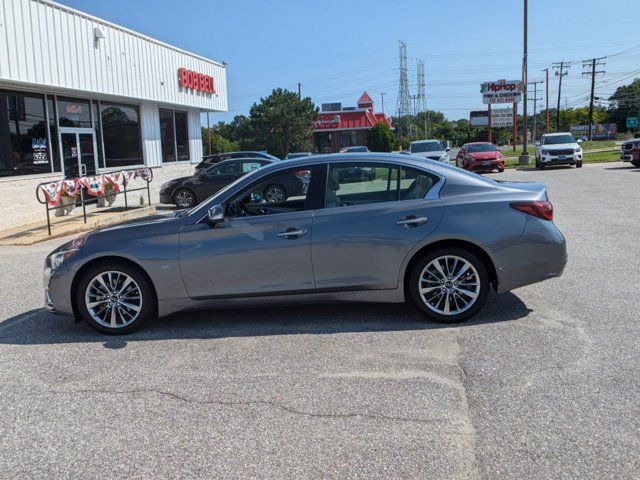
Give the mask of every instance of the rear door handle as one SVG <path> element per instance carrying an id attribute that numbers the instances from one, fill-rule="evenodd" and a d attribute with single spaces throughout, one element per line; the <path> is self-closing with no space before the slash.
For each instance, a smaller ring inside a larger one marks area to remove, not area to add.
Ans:
<path id="1" fill-rule="evenodd" d="M 407 216 L 404 220 L 397 221 L 396 224 L 401 226 L 410 227 L 415 227 L 420 226 L 428 222 L 428 218 L 426 217 Z"/>
<path id="2" fill-rule="evenodd" d="M 308 230 L 304 229 L 298 229 L 291 227 L 293 228 L 289 228 L 285 231 L 277 234 L 277 236 L 282 238 L 289 239 L 294 239 L 302 237 L 306 235 Z"/>

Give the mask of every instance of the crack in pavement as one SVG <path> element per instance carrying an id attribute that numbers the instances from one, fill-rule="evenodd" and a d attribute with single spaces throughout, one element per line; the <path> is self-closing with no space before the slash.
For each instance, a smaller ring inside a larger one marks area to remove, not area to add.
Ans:
<path id="1" fill-rule="evenodd" d="M 364 418 L 374 420 L 415 423 L 422 424 L 449 423 L 451 422 L 440 419 L 435 419 L 431 420 L 407 417 L 380 415 L 376 415 L 364 413 L 317 413 L 300 410 L 268 400 L 235 401 L 229 400 L 198 400 L 179 395 L 174 393 L 156 389 L 140 389 L 115 391 L 95 389 L 81 389 L 79 390 L 47 390 L 46 393 L 61 394 L 72 394 L 76 393 L 117 395 L 156 394 L 169 397 L 183 402 L 204 405 L 211 404 L 225 406 L 241 406 L 262 405 L 281 410 L 288 413 L 317 418 L 341 419 L 358 418 Z"/>
<path id="2" fill-rule="evenodd" d="M 460 336 L 457 336 L 455 342 L 458 348 L 456 353 L 456 364 L 461 374 L 462 396 L 462 400 L 461 413 L 464 417 L 463 428 L 463 437 L 467 439 L 466 442 L 470 456 L 471 466 L 470 464 L 472 478 L 481 478 L 476 449 L 476 431 L 473 423 L 470 405 L 471 405 L 468 387 L 468 376 L 460 357 L 463 350 L 460 340 Z"/>

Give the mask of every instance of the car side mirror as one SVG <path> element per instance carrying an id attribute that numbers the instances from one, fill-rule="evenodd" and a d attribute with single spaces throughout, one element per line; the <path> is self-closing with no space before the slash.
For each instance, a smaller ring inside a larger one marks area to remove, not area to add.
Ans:
<path id="1" fill-rule="evenodd" d="M 540 146 L 541 144 L 541 142 L 540 141 L 536 141 L 535 144 L 536 146 Z"/>
<path id="2" fill-rule="evenodd" d="M 216 225 L 225 221 L 224 212 L 224 207 L 219 204 L 213 206 L 208 210 L 207 215 L 207 222 L 212 228 Z"/>
<path id="3" fill-rule="evenodd" d="M 582 139 L 578 139 L 577 142 L 579 144 L 583 142 L 583 140 Z"/>
<path id="4" fill-rule="evenodd" d="M 446 147 L 445 150 L 446 152 L 450 152 L 451 150 L 451 148 L 450 147 Z"/>

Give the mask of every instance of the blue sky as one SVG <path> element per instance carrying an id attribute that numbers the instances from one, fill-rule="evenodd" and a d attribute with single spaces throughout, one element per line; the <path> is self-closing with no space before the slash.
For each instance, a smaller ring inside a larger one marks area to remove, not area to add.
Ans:
<path id="1" fill-rule="evenodd" d="M 314 2 L 303 0 L 251 1 L 139 0 L 61 0 L 65 4 L 185 49 L 228 64 L 229 113 L 214 113 L 214 121 L 232 119 L 235 114 L 247 113 L 252 103 L 279 87 L 296 90 L 298 81 L 302 83 L 303 95 L 311 97 L 317 104 L 334 101 L 353 106 L 362 91 L 368 90 L 380 110 L 380 93 L 385 92 L 385 111 L 391 115 L 395 112 L 398 87 L 398 39 L 408 43 L 410 91 L 415 94 L 416 58 L 425 60 L 428 108 L 443 111 L 449 119 L 468 118 L 468 110 L 483 109 L 478 87 L 483 81 L 520 78 L 522 45 L 522 2 L 518 0 L 378 1 L 323 0 Z M 573 61 L 563 85 L 562 105 L 583 106 L 589 93 L 589 80 L 581 75 L 583 59 L 607 55 L 604 76 L 599 76 L 595 95 L 607 97 L 619 86 L 640 77 L 640 9 L 636 0 L 529 0 L 529 80 L 544 79 L 542 69 L 562 60 Z M 557 80 L 551 76 L 550 89 L 552 100 L 557 96 Z"/>

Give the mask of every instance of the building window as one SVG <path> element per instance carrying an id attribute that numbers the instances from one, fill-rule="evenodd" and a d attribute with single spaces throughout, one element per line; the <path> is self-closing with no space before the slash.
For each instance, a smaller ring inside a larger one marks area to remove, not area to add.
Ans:
<path id="1" fill-rule="evenodd" d="M 358 145 L 357 136 L 357 132 L 355 131 L 345 131 L 341 132 L 341 147 L 356 146 Z"/>
<path id="2" fill-rule="evenodd" d="M 47 95 L 47 110 L 49 122 L 49 137 L 51 145 L 51 155 L 53 170 L 55 172 L 61 172 L 61 167 L 58 145 L 58 136 L 56 122 L 56 110 L 53 97 Z"/>
<path id="3" fill-rule="evenodd" d="M 188 161 L 189 159 L 188 130 L 187 121 L 187 112 L 179 111 L 174 111 L 176 136 L 177 160 L 180 161 Z"/>
<path id="4" fill-rule="evenodd" d="M 101 124 L 100 115 L 100 109 L 99 102 L 93 99 L 92 105 L 92 109 L 93 123 L 95 130 L 98 162 L 99 168 L 104 168 L 105 166 L 103 151 L 102 140 Z"/>
<path id="5" fill-rule="evenodd" d="M 162 159 L 163 163 L 179 161 L 187 161 L 190 159 L 189 150 L 189 140 L 188 131 L 187 112 L 159 108 L 160 124 Z"/>
<path id="6" fill-rule="evenodd" d="M 45 105 L 45 101 L 43 96 L 6 93 L 0 92 L 0 176 L 52 173 L 53 169 L 49 146 Z"/>
<path id="7" fill-rule="evenodd" d="M 90 104 L 88 100 L 58 97 L 57 99 L 58 119 L 60 127 L 92 128 Z"/>
<path id="8" fill-rule="evenodd" d="M 100 108 L 104 149 L 105 168 L 109 168 L 133 165 L 139 165 L 143 163 L 142 155 L 139 111 L 137 106 L 100 102 Z"/>

